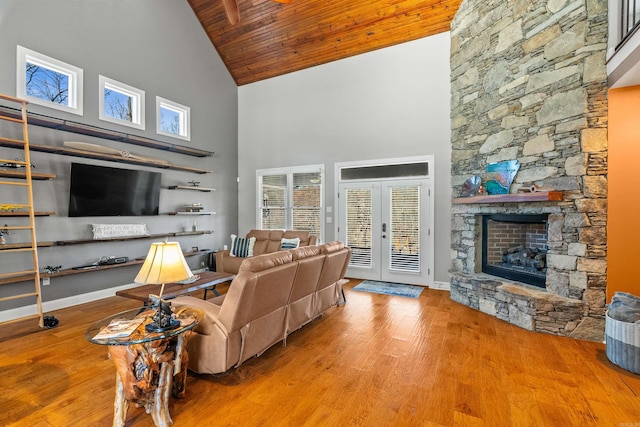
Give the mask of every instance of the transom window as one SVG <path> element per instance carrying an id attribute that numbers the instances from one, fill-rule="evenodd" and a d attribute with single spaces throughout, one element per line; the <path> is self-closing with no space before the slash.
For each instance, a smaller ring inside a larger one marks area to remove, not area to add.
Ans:
<path id="1" fill-rule="evenodd" d="M 17 74 L 16 93 L 18 97 L 28 100 L 32 103 L 80 115 L 83 115 L 83 70 L 74 66 L 23 47 L 17 45 Z"/>
<path id="2" fill-rule="evenodd" d="M 143 130 L 145 129 L 144 108 L 145 92 L 139 89 L 100 75 L 99 78 L 99 118 L 102 120 Z"/>
<path id="3" fill-rule="evenodd" d="M 256 222 L 261 229 L 287 229 L 307 231 L 322 241 L 324 230 L 323 194 L 324 166 L 318 165 L 283 169 L 266 169 L 257 171 L 258 217 Z"/>
<path id="4" fill-rule="evenodd" d="M 190 107 L 185 106 L 161 97 L 156 97 L 156 107 L 157 129 L 158 134 L 169 136 L 190 141 Z"/>

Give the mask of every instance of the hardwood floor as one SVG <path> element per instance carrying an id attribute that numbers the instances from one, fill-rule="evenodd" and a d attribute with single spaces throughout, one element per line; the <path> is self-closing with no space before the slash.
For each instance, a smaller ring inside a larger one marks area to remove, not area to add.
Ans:
<path id="1" fill-rule="evenodd" d="M 606 358 L 604 344 L 581 341 L 529 332 L 451 301 L 447 292 L 426 289 L 418 300 L 351 291 L 354 281 L 346 286 L 347 302 L 288 337 L 286 348 L 277 344 L 260 357 L 251 359 L 226 376 L 188 375 L 186 399 L 171 400 L 170 409 L 175 426 L 454 426 L 640 426 L 640 376 L 614 366 Z M 0 426 L 108 426 L 112 423 L 115 380 L 115 369 L 104 347 L 88 343 L 82 335 L 89 324 L 110 314 L 139 306 L 136 301 L 115 297 L 51 313 L 60 320 L 60 326 L 51 330 L 39 330 L 33 320 L 0 327 Z M 154 426 L 151 417 L 141 408 L 130 407 L 127 426 Z"/>

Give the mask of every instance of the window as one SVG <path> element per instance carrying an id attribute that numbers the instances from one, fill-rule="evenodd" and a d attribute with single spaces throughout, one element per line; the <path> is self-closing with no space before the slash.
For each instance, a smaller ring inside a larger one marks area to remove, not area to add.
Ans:
<path id="1" fill-rule="evenodd" d="M 269 169 L 257 171 L 258 216 L 257 225 L 263 229 L 287 229 L 307 231 L 322 241 L 324 217 L 323 208 L 323 193 L 324 167 L 320 165 L 283 169 Z"/>
<path id="2" fill-rule="evenodd" d="M 144 111 L 145 93 L 141 90 L 100 75 L 99 78 L 99 118 L 102 120 L 143 130 L 145 129 Z"/>
<path id="3" fill-rule="evenodd" d="M 17 84 L 16 91 L 17 97 L 28 100 L 32 103 L 68 112 L 79 115 L 83 115 L 83 70 L 79 68 L 17 45 Z"/>
<path id="4" fill-rule="evenodd" d="M 156 110 L 157 132 L 159 134 L 182 139 L 190 141 L 190 108 L 188 107 L 160 97 L 156 97 Z"/>

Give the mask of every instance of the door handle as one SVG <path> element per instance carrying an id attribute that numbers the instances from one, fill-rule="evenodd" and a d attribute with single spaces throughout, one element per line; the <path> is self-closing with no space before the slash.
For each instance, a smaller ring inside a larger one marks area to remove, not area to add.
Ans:
<path id="1" fill-rule="evenodd" d="M 386 223 L 382 223 L 382 232 L 386 232 L 387 227 Z"/>

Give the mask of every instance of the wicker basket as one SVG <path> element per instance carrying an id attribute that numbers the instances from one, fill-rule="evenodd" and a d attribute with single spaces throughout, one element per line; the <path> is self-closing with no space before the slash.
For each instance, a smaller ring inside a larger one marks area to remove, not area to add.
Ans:
<path id="1" fill-rule="evenodd" d="M 609 360 L 622 368 L 640 375 L 640 324 L 623 322 L 613 319 L 607 313 L 606 318 L 605 330 L 606 350 L 606 354 Z"/>

